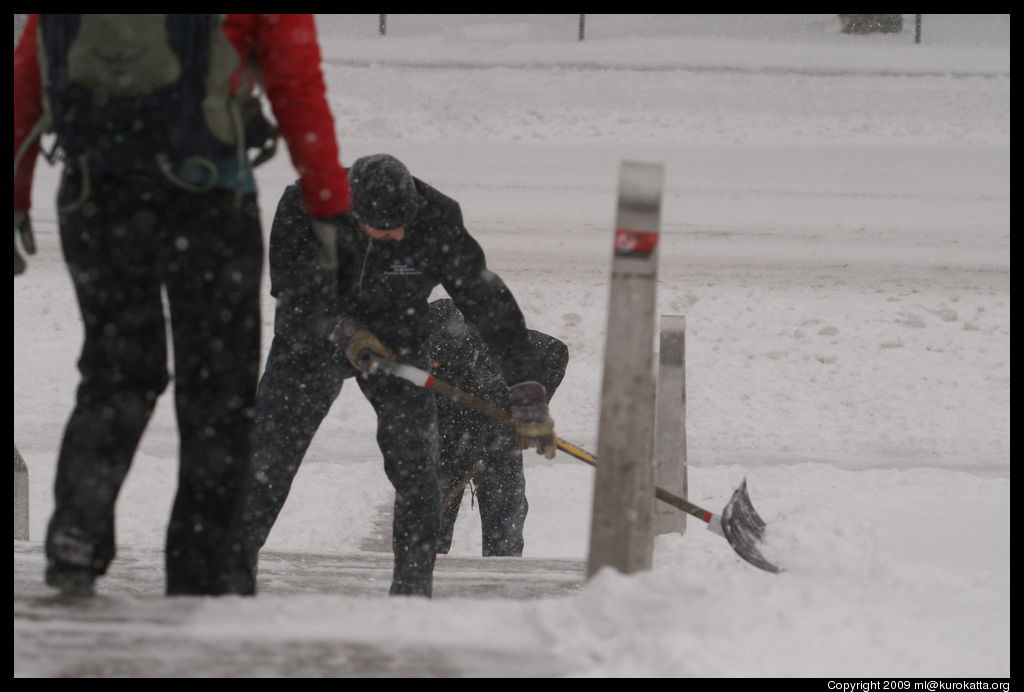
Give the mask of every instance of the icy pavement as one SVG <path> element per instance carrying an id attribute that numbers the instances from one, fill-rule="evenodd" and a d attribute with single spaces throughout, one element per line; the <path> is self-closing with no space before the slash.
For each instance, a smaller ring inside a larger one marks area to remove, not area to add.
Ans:
<path id="1" fill-rule="evenodd" d="M 428 602 L 424 599 L 388 598 L 392 555 L 381 553 L 322 555 L 306 553 L 266 553 L 260 563 L 260 595 L 255 598 L 164 598 L 163 552 L 156 548 L 122 547 L 107 576 L 98 581 L 97 597 L 82 601 L 63 600 L 42 583 L 44 559 L 40 542 L 14 541 L 14 665 L 16 677 L 110 677 L 387 676 L 548 676 L 570 671 L 571 666 L 543 647 L 543 641 L 521 641 L 518 647 L 500 639 L 502 647 L 453 645 L 429 629 L 407 633 L 397 642 L 390 635 L 380 639 L 374 632 L 388 632 L 390 620 L 400 617 L 404 606 L 415 609 Z M 460 608 L 460 598 L 485 599 L 542 599 L 577 593 L 584 578 L 584 563 L 572 559 L 439 557 L 435 577 L 435 601 L 448 598 L 453 609 Z M 495 619 L 479 625 L 501 627 L 503 609 L 498 602 Z"/>

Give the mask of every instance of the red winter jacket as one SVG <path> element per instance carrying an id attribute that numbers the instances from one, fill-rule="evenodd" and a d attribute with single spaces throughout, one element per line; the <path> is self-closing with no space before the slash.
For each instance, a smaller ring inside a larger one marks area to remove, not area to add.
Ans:
<path id="1" fill-rule="evenodd" d="M 339 164 L 339 152 L 320 65 L 321 57 L 313 14 L 229 14 L 224 24 L 225 33 L 239 52 L 242 66 L 255 59 L 275 117 L 299 176 L 304 200 L 311 216 L 322 217 L 343 213 L 351 208 L 351 198 L 346 170 Z M 37 54 L 37 15 L 31 15 L 14 52 L 14 155 L 42 115 L 42 84 Z M 24 156 L 14 176 L 14 211 L 28 211 L 31 201 L 31 187 L 38 147 L 34 145 Z"/>

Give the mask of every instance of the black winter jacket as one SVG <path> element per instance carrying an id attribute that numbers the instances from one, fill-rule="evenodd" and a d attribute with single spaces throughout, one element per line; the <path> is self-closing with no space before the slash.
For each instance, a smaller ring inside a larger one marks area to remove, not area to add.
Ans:
<path id="1" fill-rule="evenodd" d="M 508 386 L 496 362 L 490 355 L 477 329 L 467 323 L 451 299 L 432 300 L 429 305 L 431 333 L 431 372 L 433 376 L 458 389 L 504 410 L 509 411 Z M 488 433 L 501 439 L 484 442 L 473 440 L 480 446 L 496 445 L 498 449 L 514 448 L 516 438 L 513 429 L 442 395 L 436 395 L 438 415 L 443 435 L 451 428 L 454 433 L 467 432 L 478 435 Z M 537 380 L 545 386 L 549 402 L 563 379 L 568 361 L 568 350 L 565 344 L 556 338 L 534 330 L 528 330 L 528 337 L 540 359 Z"/>
<path id="2" fill-rule="evenodd" d="M 459 204 L 416 178 L 419 206 L 415 219 L 407 225 L 405 238 L 400 242 L 374 241 L 357 229 L 346 230 L 338 242 L 348 255 L 350 261 L 341 268 L 355 275 L 340 298 L 329 295 L 317 259 L 318 246 L 297 185 L 288 186 L 279 204 L 271 230 L 269 256 L 272 294 L 279 299 L 278 320 L 293 335 L 304 330 L 320 330 L 318 313 L 354 316 L 397 354 L 426 356 L 430 335 L 428 299 L 434 288 L 441 284 L 476 329 L 499 362 L 503 378 L 510 383 L 540 379 L 541 357 L 528 337 L 524 316 L 511 293 L 500 277 L 487 269 L 484 251 L 464 227 Z M 276 325 L 277 334 L 282 334 L 282 326 Z"/>

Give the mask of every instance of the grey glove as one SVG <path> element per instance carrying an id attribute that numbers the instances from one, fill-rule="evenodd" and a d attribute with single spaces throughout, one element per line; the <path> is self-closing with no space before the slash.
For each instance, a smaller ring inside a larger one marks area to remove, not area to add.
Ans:
<path id="1" fill-rule="evenodd" d="M 14 214 L 14 274 L 17 275 L 22 273 L 26 270 L 27 266 L 25 261 L 22 257 L 18 250 L 18 239 L 20 238 L 22 247 L 26 254 L 33 255 L 37 252 L 30 218 L 27 212 L 22 211 L 20 212 L 16 211 Z"/>
<path id="2" fill-rule="evenodd" d="M 312 230 L 318 244 L 318 261 L 320 266 L 328 275 L 332 284 L 334 293 L 345 293 L 350 290 L 355 282 L 358 265 L 354 235 L 359 232 L 358 225 L 351 212 L 329 217 L 311 219 Z"/>
<path id="3" fill-rule="evenodd" d="M 552 460 L 555 456 L 557 445 L 554 430 L 554 421 L 550 416 L 546 400 L 546 392 L 543 385 L 534 381 L 525 381 L 509 388 L 509 396 L 513 421 L 520 440 L 520 449 L 536 448 L 538 454 L 542 454 Z"/>
<path id="4" fill-rule="evenodd" d="M 318 260 L 321 268 L 330 271 L 336 271 L 338 265 L 337 246 L 337 237 L 340 229 L 335 216 L 330 218 L 312 219 L 312 228 L 318 244 Z"/>
<path id="5" fill-rule="evenodd" d="M 347 316 L 340 319 L 329 338 L 329 340 L 342 349 L 352 365 L 362 372 L 370 374 L 376 372 L 376 364 L 363 358 L 364 351 L 384 359 L 390 359 L 393 355 L 393 350 L 380 342 L 377 337 L 356 320 Z"/>

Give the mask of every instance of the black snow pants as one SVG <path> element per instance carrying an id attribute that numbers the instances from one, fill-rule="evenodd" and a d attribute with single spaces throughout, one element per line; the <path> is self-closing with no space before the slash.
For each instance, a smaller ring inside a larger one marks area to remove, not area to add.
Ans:
<path id="1" fill-rule="evenodd" d="M 358 375 L 342 353 L 312 328 L 291 327 L 299 298 L 279 296 L 275 334 L 257 396 L 252 480 L 244 510 L 244 521 L 248 552 L 254 564 L 284 504 L 300 464 L 316 432 L 342 388 L 345 379 Z M 440 507 L 437 471 L 438 445 L 436 409 L 432 393 L 398 378 L 380 374 L 367 377 L 357 376 L 357 383 L 377 414 L 377 441 L 383 456 L 386 475 L 396 490 L 392 538 L 394 561 L 391 595 L 431 595 Z M 402 353 L 403 361 L 425 369 L 429 362 L 425 348 L 422 354 Z M 314 309 L 305 316 L 305 325 L 318 324 Z"/>
<path id="2" fill-rule="evenodd" d="M 103 575 L 115 554 L 115 502 L 155 403 L 168 384 L 167 335 L 162 290 L 166 296 L 173 348 L 175 401 L 180 437 L 178 485 L 166 538 L 167 594 L 253 593 L 253 583 L 238 538 L 242 493 L 250 459 L 251 432 L 260 354 L 261 315 L 259 305 L 263 241 L 255 197 L 222 190 L 191 194 L 160 179 L 140 176 L 94 176 L 86 191 L 73 170 L 68 171 L 59 193 L 60 216 L 60 235 L 85 328 L 76 403 L 63 437 L 55 483 L 55 510 L 49 523 L 46 550 L 51 566 L 85 567 Z"/>
<path id="3" fill-rule="evenodd" d="M 468 470 L 473 469 L 472 492 L 479 506 L 482 534 L 482 556 L 521 556 L 524 545 L 523 533 L 528 506 L 526 497 L 522 455 L 513 428 L 476 412 L 447 405 L 440 408 L 439 425 L 441 440 L 440 467 L 443 499 L 455 493 L 442 513 L 438 552 L 446 554 L 449 550 L 463 495 L 458 486 Z"/>

